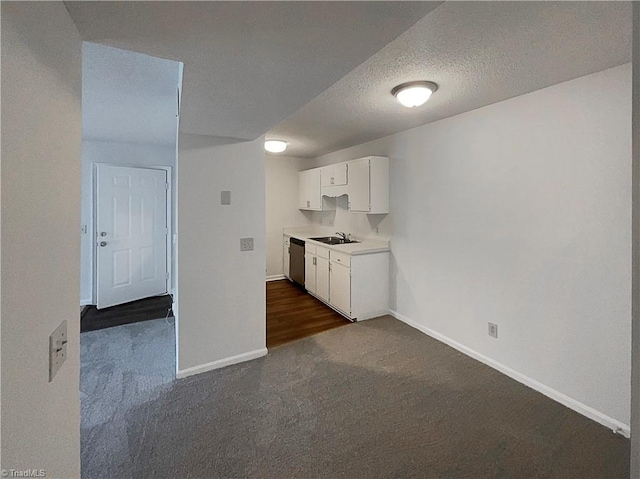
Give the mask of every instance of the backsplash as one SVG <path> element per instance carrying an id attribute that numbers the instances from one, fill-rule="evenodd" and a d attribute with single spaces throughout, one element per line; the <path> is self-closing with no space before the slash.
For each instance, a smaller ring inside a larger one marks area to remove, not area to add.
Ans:
<path id="1" fill-rule="evenodd" d="M 312 224 L 348 233 L 356 237 L 368 237 L 382 239 L 389 239 L 390 235 L 390 227 L 391 223 L 390 214 L 385 214 L 375 215 L 360 213 L 352 213 L 347 209 L 348 197 L 345 195 L 335 198 L 325 198 L 325 201 L 334 202 L 336 206 L 335 210 L 311 212 L 311 220 Z"/>

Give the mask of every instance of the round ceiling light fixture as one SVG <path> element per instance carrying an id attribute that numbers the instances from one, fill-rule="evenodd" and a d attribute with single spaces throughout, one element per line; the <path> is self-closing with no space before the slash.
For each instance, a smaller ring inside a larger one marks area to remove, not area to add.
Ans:
<path id="1" fill-rule="evenodd" d="M 266 151 L 272 153 L 280 153 L 285 151 L 287 147 L 287 142 L 280 140 L 275 139 L 265 140 L 264 147 Z"/>
<path id="2" fill-rule="evenodd" d="M 393 88 L 391 92 L 402 105 L 409 108 L 417 107 L 423 105 L 438 88 L 438 87 L 435 83 L 427 81 L 415 81 L 404 83 Z"/>

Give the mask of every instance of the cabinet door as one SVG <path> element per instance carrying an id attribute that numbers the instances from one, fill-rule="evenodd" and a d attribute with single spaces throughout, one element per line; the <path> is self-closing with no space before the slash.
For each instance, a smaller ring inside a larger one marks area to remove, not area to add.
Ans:
<path id="1" fill-rule="evenodd" d="M 306 290 L 315 294 L 316 292 L 316 256 L 306 253 L 305 256 L 305 288 Z"/>
<path id="2" fill-rule="evenodd" d="M 333 165 L 333 185 L 339 186 L 340 185 L 346 185 L 348 182 L 348 167 L 347 163 L 341 163 Z"/>
<path id="3" fill-rule="evenodd" d="M 323 187 L 332 186 L 333 171 L 333 167 L 331 164 L 330 166 L 322 167 L 321 170 L 321 186 Z"/>
<path id="4" fill-rule="evenodd" d="M 298 207 L 301 209 L 307 209 L 310 207 L 309 190 L 310 183 L 309 178 L 309 171 L 300 171 L 299 174 L 299 203 Z"/>
<path id="5" fill-rule="evenodd" d="M 309 174 L 309 199 L 310 209 L 317 210 L 322 210 L 321 181 L 321 169 L 314 169 L 312 170 L 308 170 Z"/>
<path id="6" fill-rule="evenodd" d="M 368 159 L 363 159 L 349 162 L 349 168 L 348 172 L 349 176 L 349 194 L 350 210 L 356 212 L 370 212 L 370 181 L 369 172 L 370 168 Z"/>
<path id="7" fill-rule="evenodd" d="M 286 278 L 290 279 L 290 257 L 289 244 L 288 240 L 285 240 L 283 244 L 283 258 L 284 274 Z"/>
<path id="8" fill-rule="evenodd" d="M 325 301 L 329 302 L 329 282 L 330 284 L 329 275 L 329 260 L 316 255 L 316 295 Z"/>
<path id="9" fill-rule="evenodd" d="M 350 316 L 351 312 L 351 272 L 349 267 L 336 263 L 330 262 L 330 276 L 329 285 L 330 289 L 329 294 L 330 300 L 330 304 L 342 311 L 346 313 Z"/>

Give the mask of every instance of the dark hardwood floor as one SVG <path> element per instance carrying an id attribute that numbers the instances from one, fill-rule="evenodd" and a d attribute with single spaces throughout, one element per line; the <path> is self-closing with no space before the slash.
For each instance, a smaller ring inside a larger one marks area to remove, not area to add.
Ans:
<path id="1" fill-rule="evenodd" d="M 302 289 L 287 280 L 266 282 L 267 312 L 267 347 L 271 348 L 325 331 L 350 324 L 349 321 Z M 158 296 L 100 310 L 91 305 L 83 312 L 81 322 L 81 332 L 89 331 L 126 324 L 165 317 L 171 305 L 171 296 Z"/>
<path id="2" fill-rule="evenodd" d="M 140 300 L 99 310 L 94 306 L 87 307 L 81 314 L 81 332 L 91 331 L 116 326 L 149 320 L 158 319 L 166 317 L 172 306 L 172 299 L 170 295 L 163 295 Z"/>
<path id="3" fill-rule="evenodd" d="M 335 328 L 350 324 L 349 321 L 302 289 L 287 280 L 267 282 L 266 287 L 267 307 L 267 348 L 273 347 Z"/>

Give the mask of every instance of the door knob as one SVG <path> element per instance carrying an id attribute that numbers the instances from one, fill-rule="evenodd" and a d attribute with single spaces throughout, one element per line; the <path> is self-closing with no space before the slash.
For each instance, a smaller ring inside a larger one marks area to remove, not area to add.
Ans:
<path id="1" fill-rule="evenodd" d="M 107 242 L 103 241 L 102 241 L 99 243 L 101 247 L 105 247 L 107 244 Z"/>
<path id="2" fill-rule="evenodd" d="M 107 235 L 107 232 L 104 232 L 104 231 L 100 233 L 100 237 L 101 236 L 103 237 Z"/>

